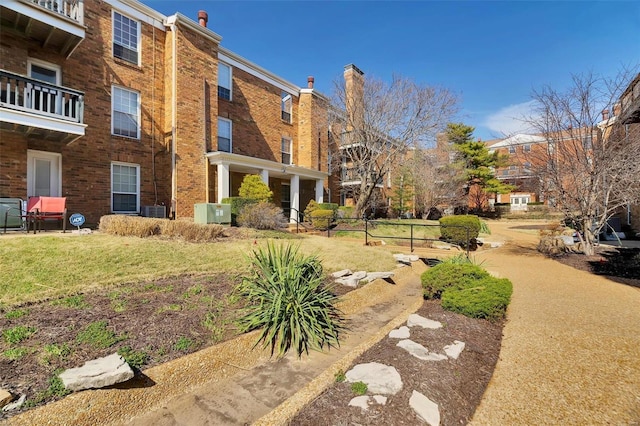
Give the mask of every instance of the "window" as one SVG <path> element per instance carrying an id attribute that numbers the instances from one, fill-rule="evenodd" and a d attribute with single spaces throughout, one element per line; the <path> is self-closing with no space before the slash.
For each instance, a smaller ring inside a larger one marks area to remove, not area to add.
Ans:
<path id="1" fill-rule="evenodd" d="M 228 152 L 232 152 L 232 123 L 230 120 L 218 117 L 218 151 Z"/>
<path id="2" fill-rule="evenodd" d="M 115 213 L 137 213 L 139 210 L 140 187 L 139 170 L 139 165 L 124 163 L 112 163 L 111 168 L 111 179 L 112 183 L 111 187 L 112 203 L 112 211 Z"/>
<path id="3" fill-rule="evenodd" d="M 218 97 L 231 101 L 232 81 L 232 70 L 230 66 L 223 63 L 219 61 L 218 68 Z"/>
<path id="4" fill-rule="evenodd" d="M 530 152 L 531 150 L 531 145 L 529 144 L 525 144 L 523 147 L 523 151 L 526 152 Z"/>
<path id="5" fill-rule="evenodd" d="M 583 147 L 585 150 L 589 150 L 593 148 L 592 137 L 591 135 L 588 135 L 583 138 L 582 143 Z"/>
<path id="6" fill-rule="evenodd" d="M 134 91 L 129 90 L 112 85 L 112 134 L 127 137 L 139 139 L 140 135 L 140 114 L 139 93 Z"/>
<path id="7" fill-rule="evenodd" d="M 281 142 L 282 163 L 285 164 L 292 164 L 292 157 L 291 153 L 292 149 L 292 140 L 288 138 L 282 137 Z"/>
<path id="8" fill-rule="evenodd" d="M 129 18 L 114 11 L 113 14 L 113 56 L 135 64 L 139 64 L 139 50 L 140 26 L 138 22 Z"/>
<path id="9" fill-rule="evenodd" d="M 291 123 L 292 107 L 292 99 L 291 95 L 285 92 L 282 92 L 281 97 L 281 116 L 282 120 L 288 123 Z"/>
<path id="10" fill-rule="evenodd" d="M 510 146 L 509 147 L 509 153 L 514 154 L 512 153 L 516 153 L 516 147 L 512 145 Z"/>

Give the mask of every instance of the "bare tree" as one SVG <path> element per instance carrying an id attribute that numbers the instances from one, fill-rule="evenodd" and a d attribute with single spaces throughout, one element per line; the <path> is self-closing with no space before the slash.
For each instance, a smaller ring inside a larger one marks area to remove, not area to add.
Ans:
<path id="1" fill-rule="evenodd" d="M 640 139 L 637 126 L 623 125 L 618 119 L 620 98 L 630 81 L 629 72 L 623 72 L 612 79 L 589 74 L 573 76 L 572 85 L 565 92 L 548 87 L 532 93 L 537 109 L 527 121 L 546 139 L 546 143 L 537 145 L 530 155 L 533 171 L 540 179 L 545 198 L 564 212 L 566 219 L 576 224 L 584 241 L 584 254 L 593 254 L 595 238 L 605 227 L 608 219 L 619 209 L 640 200 L 639 180 L 640 172 Z"/>
<path id="2" fill-rule="evenodd" d="M 335 85 L 333 104 L 342 112 L 330 115 L 336 118 L 331 124 L 332 139 L 336 142 L 335 168 L 340 171 L 343 190 L 348 190 L 354 202 L 355 213 L 358 217 L 375 206 L 373 202 L 379 198 L 379 189 L 390 170 L 404 161 L 411 147 L 422 148 L 434 142 L 436 133 L 443 128 L 457 110 L 457 97 L 447 89 L 420 85 L 410 79 L 394 76 L 389 83 L 374 78 L 366 77 L 354 65 L 345 67 L 345 80 Z"/>

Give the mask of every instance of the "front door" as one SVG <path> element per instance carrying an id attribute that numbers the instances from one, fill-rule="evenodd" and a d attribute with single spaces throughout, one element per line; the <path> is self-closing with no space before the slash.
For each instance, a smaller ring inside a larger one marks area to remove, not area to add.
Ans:
<path id="1" fill-rule="evenodd" d="M 27 157 L 28 161 L 27 172 L 27 196 L 52 196 L 56 197 L 61 196 L 61 154 L 42 151 L 28 150 Z"/>

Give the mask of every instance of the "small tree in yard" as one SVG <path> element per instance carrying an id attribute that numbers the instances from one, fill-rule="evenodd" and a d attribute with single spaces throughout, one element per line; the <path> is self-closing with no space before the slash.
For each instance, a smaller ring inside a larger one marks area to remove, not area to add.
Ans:
<path id="1" fill-rule="evenodd" d="M 391 197 L 391 207 L 396 215 L 400 216 L 407 212 L 413 203 L 414 191 L 413 177 L 410 169 L 406 167 L 401 167 L 393 183 L 394 187 L 393 195 Z"/>
<path id="2" fill-rule="evenodd" d="M 270 201 L 273 196 L 273 192 L 269 188 L 267 184 L 263 182 L 259 175 L 246 175 L 243 180 L 239 190 L 240 197 L 252 199 L 259 201 Z"/>
<path id="3" fill-rule="evenodd" d="M 395 76 L 388 82 L 364 76 L 360 71 L 345 71 L 345 81 L 336 84 L 335 91 L 332 102 L 338 112 L 331 115 L 333 121 L 330 126 L 331 138 L 336 144 L 335 148 L 339 154 L 333 157 L 335 161 L 334 168 L 344 172 L 343 180 L 358 182 L 351 186 L 349 194 L 354 198 L 354 215 L 359 218 L 368 210 L 376 208 L 380 190 L 376 187 L 383 181 L 391 169 L 402 162 L 411 148 L 423 148 L 433 144 L 436 134 L 457 110 L 457 97 L 447 89 L 421 85 L 407 78 Z"/>
<path id="4" fill-rule="evenodd" d="M 468 190 L 470 204 L 474 209 L 481 210 L 487 203 L 487 194 L 510 193 L 515 187 L 502 182 L 496 178 L 494 172 L 496 168 L 507 165 L 508 157 L 501 155 L 497 152 L 490 152 L 486 145 L 480 141 L 474 140 L 472 136 L 474 128 L 460 123 L 450 123 L 447 127 L 446 135 L 456 152 L 457 156 L 455 163 L 458 168 L 460 181 Z"/>
<path id="5" fill-rule="evenodd" d="M 532 165 L 534 173 L 539 177 L 546 198 L 562 210 L 567 221 L 575 224 L 584 243 L 584 254 L 593 254 L 595 237 L 603 230 L 609 218 L 620 208 L 640 202 L 640 138 L 637 125 L 623 125 L 615 116 L 608 118 L 608 112 L 618 113 L 620 96 L 628 86 L 631 78 L 628 72 L 623 72 L 612 79 L 591 74 L 575 75 L 569 88 L 561 91 L 550 87 L 545 87 L 533 93 L 537 111 L 526 120 L 547 140 L 543 148 L 533 153 Z"/>

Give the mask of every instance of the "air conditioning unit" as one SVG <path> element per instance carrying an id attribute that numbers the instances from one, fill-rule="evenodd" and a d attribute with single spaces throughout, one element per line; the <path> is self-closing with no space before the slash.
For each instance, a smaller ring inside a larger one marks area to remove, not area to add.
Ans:
<path id="1" fill-rule="evenodd" d="M 156 206 L 142 206 L 142 216 L 146 217 L 161 218 L 166 218 L 166 206 L 158 205 Z"/>

